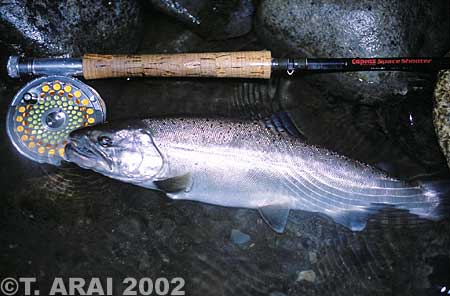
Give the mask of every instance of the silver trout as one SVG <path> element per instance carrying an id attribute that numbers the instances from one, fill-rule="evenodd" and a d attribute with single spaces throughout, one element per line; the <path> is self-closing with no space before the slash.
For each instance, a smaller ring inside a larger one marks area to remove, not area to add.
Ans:
<path id="1" fill-rule="evenodd" d="M 290 210 L 300 210 L 325 214 L 341 224 L 355 231 L 364 230 L 368 215 L 384 207 L 393 207 L 406 210 L 421 217 L 435 220 L 440 218 L 440 193 L 432 188 L 424 185 L 409 183 L 390 177 L 381 171 L 326 150 L 305 144 L 300 138 L 288 135 L 290 128 L 279 120 L 263 121 L 241 121 L 226 119 L 187 118 L 162 118 L 107 124 L 85 128 L 73 132 L 65 149 L 66 160 L 109 177 L 140 186 L 165 192 L 169 198 L 177 200 L 191 200 L 220 206 L 258 209 L 264 221 L 274 230 L 280 233 L 284 231 Z"/>

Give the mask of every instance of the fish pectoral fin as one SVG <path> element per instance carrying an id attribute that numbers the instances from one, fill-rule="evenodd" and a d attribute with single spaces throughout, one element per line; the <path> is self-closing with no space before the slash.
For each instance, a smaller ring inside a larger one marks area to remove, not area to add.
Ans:
<path id="1" fill-rule="evenodd" d="M 283 204 L 272 204 L 274 205 L 269 205 L 262 207 L 258 209 L 260 214 L 263 219 L 275 232 L 279 233 L 283 233 L 285 229 L 287 222 L 289 214 L 290 209 L 287 205 Z"/>
<path id="2" fill-rule="evenodd" d="M 192 175 L 189 173 L 182 175 L 153 181 L 153 182 L 157 188 L 167 193 L 174 193 L 183 191 L 187 192 L 191 190 L 192 184 Z"/>

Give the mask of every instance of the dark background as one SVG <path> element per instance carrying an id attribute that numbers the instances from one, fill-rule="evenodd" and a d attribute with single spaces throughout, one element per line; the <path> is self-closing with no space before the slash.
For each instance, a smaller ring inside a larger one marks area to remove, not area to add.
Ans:
<path id="1" fill-rule="evenodd" d="M 320 215 L 296 211 L 291 213 L 286 233 L 281 235 L 274 233 L 264 224 L 256 211 L 224 208 L 183 201 L 173 202 L 159 193 L 116 181 L 68 164 L 57 167 L 37 164 L 19 155 L 8 141 L 4 126 L 8 104 L 27 79 L 13 80 L 7 77 L 2 63 L 0 81 L 1 139 L 0 144 L 0 277 L 37 276 L 42 295 L 56 277 L 113 277 L 118 288 L 125 277 L 184 277 L 187 295 L 439 295 L 442 287 L 450 285 L 450 225 L 448 220 L 432 223 L 401 212 L 384 211 L 372 217 L 363 232 L 353 232 Z M 284 1 L 83 1 L 78 2 L 28 1 L 0 1 L 0 52 L 3 63 L 10 54 L 33 56 L 79 56 L 86 52 L 107 53 L 145 53 L 271 49 L 275 56 L 347 57 L 444 55 L 450 48 L 450 5 L 448 1 Z M 194 79 L 120 79 L 86 82 L 99 92 L 108 106 L 108 120 L 169 115 L 227 116 L 245 118 L 263 117 L 281 110 L 290 111 L 299 129 L 306 135 L 308 143 L 318 145 L 386 170 L 393 176 L 405 179 L 421 176 L 438 179 L 448 175 L 448 168 L 439 148 L 432 122 L 434 74 L 392 73 L 354 73 L 350 74 L 301 75 L 291 78 L 276 77 L 269 81 Z"/>

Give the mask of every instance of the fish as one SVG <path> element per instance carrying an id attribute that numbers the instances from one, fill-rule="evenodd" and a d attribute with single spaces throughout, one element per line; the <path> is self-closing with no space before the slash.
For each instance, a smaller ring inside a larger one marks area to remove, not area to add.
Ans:
<path id="1" fill-rule="evenodd" d="M 405 210 L 422 218 L 433 220 L 441 219 L 443 214 L 440 205 L 443 195 L 439 187 L 419 182 L 409 182 L 388 176 L 385 172 L 325 149 L 307 144 L 288 114 L 277 114 L 265 120 L 243 120 L 216 118 L 174 117 L 119 121 L 79 129 L 71 133 L 65 149 L 65 160 L 86 169 L 92 170 L 108 177 L 149 189 L 161 191 L 174 200 L 190 200 L 220 206 L 258 210 L 264 221 L 277 233 L 284 233 L 291 209 L 323 214 L 353 231 L 362 231 L 366 226 L 368 217 L 383 208 L 393 208 Z"/>

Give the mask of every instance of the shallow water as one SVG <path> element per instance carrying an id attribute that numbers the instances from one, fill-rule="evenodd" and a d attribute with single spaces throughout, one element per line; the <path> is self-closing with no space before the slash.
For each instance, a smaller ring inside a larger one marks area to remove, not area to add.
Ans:
<path id="1" fill-rule="evenodd" d="M 286 233 L 281 235 L 273 233 L 263 222 L 256 211 L 224 208 L 183 201 L 172 202 L 162 194 L 113 180 L 68 164 L 58 168 L 33 163 L 21 157 L 11 146 L 1 124 L 0 162 L 2 192 L 0 202 L 0 276 L 38 276 L 41 290 L 47 290 L 54 277 L 114 277 L 117 287 L 124 277 L 184 277 L 188 295 L 439 295 L 442 287 L 450 285 L 450 221 L 433 222 L 417 219 L 405 213 L 386 210 L 372 217 L 363 232 L 352 232 L 324 216 L 297 211 L 291 213 Z M 281 110 L 291 111 L 298 127 L 305 135 L 309 143 L 320 145 L 353 158 L 384 168 L 393 175 L 404 179 L 419 176 L 436 177 L 449 174 L 445 160 L 440 153 L 431 122 L 431 89 L 426 87 L 409 96 L 383 105 L 359 105 L 331 95 L 325 99 L 317 95 L 305 76 L 288 79 L 274 79 L 270 82 L 240 80 L 140 79 L 122 79 L 87 82 L 99 92 L 107 103 L 109 120 L 177 114 L 247 117 L 263 116 Z M 159 18 L 165 32 L 149 31 L 139 52 L 227 50 L 255 49 L 262 48 L 253 37 L 224 42 L 206 42 L 164 18 Z M 25 81 L 1 80 L 0 87 L 2 119 L 10 99 Z M 240 232 L 250 237 L 245 243 L 233 236 Z"/>

